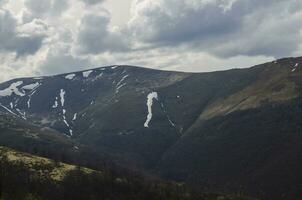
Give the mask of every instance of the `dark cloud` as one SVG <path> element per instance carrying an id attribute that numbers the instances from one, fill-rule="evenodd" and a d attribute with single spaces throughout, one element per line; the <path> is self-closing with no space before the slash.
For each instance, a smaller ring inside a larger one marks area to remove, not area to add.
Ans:
<path id="1" fill-rule="evenodd" d="M 190 1 L 174 0 L 137 0 L 133 8 L 134 15 L 129 24 L 128 31 L 138 40 L 156 47 L 161 46 L 170 46 L 185 45 L 189 48 L 194 48 L 199 51 L 208 52 L 221 57 L 230 57 L 240 55 L 261 55 L 274 56 L 289 55 L 298 48 L 301 41 L 300 31 L 302 27 L 298 21 L 297 18 L 301 18 L 301 7 L 302 1 L 298 0 L 280 1 L 282 0 L 230 0 L 202 1 L 194 0 Z M 295 18 L 294 11 L 296 14 L 300 12 L 300 16 Z"/>
<path id="2" fill-rule="evenodd" d="M 109 24 L 110 20 L 109 13 L 103 12 L 98 13 L 100 14 L 88 14 L 84 16 L 81 20 L 79 31 L 77 37 L 77 48 L 78 52 L 85 54 L 98 54 L 104 52 L 115 52 L 126 51 L 127 47 L 126 41 L 122 37 L 118 31 L 109 30 Z"/>
<path id="3" fill-rule="evenodd" d="M 15 52 L 18 57 L 26 55 L 34 54 L 41 48 L 43 40 L 46 36 L 42 31 L 35 28 L 41 28 L 41 26 L 41 24 L 34 22 L 30 24 L 25 24 L 21 27 L 17 26 L 17 21 L 12 15 L 9 11 L 1 9 L 0 12 L 0 50 L 6 52 Z M 20 28 L 20 30 L 17 29 Z"/>
<path id="4" fill-rule="evenodd" d="M 88 59 L 73 56 L 69 51 L 69 49 L 64 48 L 62 49 L 53 49 L 49 50 L 46 56 L 46 59 L 40 64 L 40 68 L 39 68 L 43 75 L 44 74 L 55 74 L 59 72 L 61 73 L 75 71 L 87 68 L 92 65 Z"/>
<path id="5" fill-rule="evenodd" d="M 104 2 L 104 0 L 80 0 L 83 2 L 89 5 L 93 5 Z"/>
<path id="6" fill-rule="evenodd" d="M 197 38 L 202 39 L 210 36 L 215 37 L 226 34 L 238 29 L 240 26 L 241 21 L 240 17 L 241 13 L 229 12 L 224 12 L 220 5 L 215 3 L 199 1 L 197 4 L 192 1 L 190 3 L 183 1 L 168 0 L 165 2 L 161 0 L 155 1 L 147 0 L 137 1 L 137 14 L 131 23 L 130 27 L 133 32 L 134 36 L 146 42 L 155 43 L 173 44 L 193 40 Z"/>
<path id="7" fill-rule="evenodd" d="M 34 54 L 41 48 L 42 42 L 44 38 L 43 36 L 38 36 L 34 37 L 28 36 L 24 36 L 26 37 L 16 37 L 12 43 L 11 43 L 7 46 L 7 50 L 15 51 L 16 52 L 18 57 L 21 56 L 27 55 Z"/>

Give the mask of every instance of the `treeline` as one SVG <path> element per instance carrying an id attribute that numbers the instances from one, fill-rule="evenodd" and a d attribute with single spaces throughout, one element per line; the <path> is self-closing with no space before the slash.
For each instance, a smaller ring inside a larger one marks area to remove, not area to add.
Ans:
<path id="1" fill-rule="evenodd" d="M 3 200 L 86 200 L 213 200 L 220 199 L 218 200 L 244 199 L 237 197 L 226 197 L 213 194 L 205 194 L 190 189 L 183 185 L 178 185 L 174 183 L 155 181 L 146 181 L 139 175 L 127 173 L 127 176 L 118 176 L 110 170 L 104 170 L 101 172 L 96 172 L 88 173 L 80 167 L 78 167 L 66 174 L 65 178 L 59 182 L 52 179 L 49 173 L 42 173 L 40 172 L 51 171 L 58 165 L 57 161 L 46 165 L 28 166 L 22 162 L 12 162 L 2 155 L 0 162 L 0 199 Z"/>

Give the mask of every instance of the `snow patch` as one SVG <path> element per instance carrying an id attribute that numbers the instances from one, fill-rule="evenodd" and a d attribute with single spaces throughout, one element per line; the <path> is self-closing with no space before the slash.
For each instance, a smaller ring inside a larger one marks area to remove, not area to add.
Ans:
<path id="1" fill-rule="evenodd" d="M 62 90 L 61 88 L 60 93 L 60 98 L 61 106 L 64 107 L 65 99 L 65 95 L 66 93 L 63 88 Z"/>
<path id="2" fill-rule="evenodd" d="M 11 110 L 5 106 L 0 103 L 0 106 L 10 113 L 16 116 L 19 116 L 16 114 Z"/>
<path id="3" fill-rule="evenodd" d="M 32 91 L 28 94 L 28 98 L 27 105 L 29 109 L 31 106 L 31 100 L 32 96 L 36 93 L 37 89 L 41 86 L 41 84 L 37 82 L 37 83 L 32 84 L 25 86 L 22 87 L 22 89 L 27 89 Z"/>
<path id="4" fill-rule="evenodd" d="M 27 90 L 33 90 L 40 86 L 40 83 L 38 82 L 35 83 L 23 86 L 22 89 Z"/>
<path id="5" fill-rule="evenodd" d="M 21 110 L 17 108 L 16 111 L 17 109 L 17 111 L 21 116 L 24 120 L 28 119 L 26 117 L 26 113 L 21 111 Z"/>
<path id="6" fill-rule="evenodd" d="M 167 112 L 167 111 L 163 103 L 164 102 L 161 102 L 161 106 L 163 110 L 166 115 L 169 122 L 173 127 L 176 127 L 176 125 L 172 120 Z"/>
<path id="7" fill-rule="evenodd" d="M 88 78 L 89 76 L 93 71 L 94 70 L 89 70 L 87 71 L 86 71 L 82 73 L 83 75 L 83 77 Z"/>
<path id="8" fill-rule="evenodd" d="M 58 97 L 56 97 L 54 104 L 52 107 L 53 108 L 57 108 L 58 106 Z"/>
<path id="9" fill-rule="evenodd" d="M 92 79 L 93 82 L 98 80 L 99 79 L 103 76 L 103 73 L 100 73 L 100 74 L 96 76 L 96 77 Z"/>
<path id="10" fill-rule="evenodd" d="M 126 76 L 123 76 L 121 80 L 117 83 L 117 87 L 118 86 L 128 77 L 130 76 L 128 75 L 124 75 Z"/>
<path id="11" fill-rule="evenodd" d="M 118 82 L 116 86 L 117 86 L 116 90 L 116 94 L 119 93 L 120 88 L 124 87 L 126 84 L 127 83 L 123 83 L 126 78 L 130 76 L 128 75 L 124 75 L 126 76 L 123 76 L 119 82 Z"/>
<path id="12" fill-rule="evenodd" d="M 147 97 L 147 101 L 148 113 L 147 118 L 144 124 L 144 127 L 148 128 L 149 126 L 149 124 L 152 118 L 152 111 L 153 99 L 159 100 L 158 99 L 158 93 L 156 92 L 153 92 L 149 93 Z"/>
<path id="13" fill-rule="evenodd" d="M 63 117 L 63 121 L 69 130 L 69 136 L 73 136 L 73 132 L 72 128 L 68 122 L 66 118 L 66 109 L 64 108 L 65 100 L 65 95 L 66 93 L 64 89 L 61 89 L 60 92 L 60 99 L 62 110 Z M 57 101 L 57 97 L 56 96 L 55 106 L 57 107 L 58 105 Z"/>
<path id="14" fill-rule="evenodd" d="M 13 83 L 7 88 L 3 90 L 0 90 L 0 97 L 3 97 L 10 96 L 14 93 L 19 96 L 25 96 L 25 94 L 19 91 L 19 89 L 17 87 L 23 84 L 23 81 L 19 81 L 14 83 Z"/>
<path id="15" fill-rule="evenodd" d="M 70 80 L 71 80 L 77 75 L 75 74 L 69 74 L 65 76 L 65 79 Z"/>
<path id="16" fill-rule="evenodd" d="M 169 115 L 167 115 L 168 120 L 170 124 L 174 127 L 177 126 L 175 124 L 171 119 Z"/>
<path id="17" fill-rule="evenodd" d="M 122 83 L 124 84 L 118 86 L 116 89 L 116 94 L 120 92 L 118 91 L 127 84 L 126 83 Z"/>
<path id="18" fill-rule="evenodd" d="M 72 121 L 75 121 L 77 118 L 77 113 L 75 113 L 73 117 Z"/>
<path id="19" fill-rule="evenodd" d="M 295 72 L 297 68 L 299 65 L 299 63 L 296 63 L 292 70 L 291 71 L 291 72 Z"/>
<path id="20" fill-rule="evenodd" d="M 69 128 L 69 125 L 65 118 L 63 120 L 66 126 Z"/>
<path id="21" fill-rule="evenodd" d="M 70 137 L 71 136 L 73 136 L 73 131 L 69 123 L 68 123 L 65 115 L 66 111 L 67 110 L 63 109 L 63 121 L 69 130 Z"/>
<path id="22" fill-rule="evenodd" d="M 36 92 L 36 90 L 34 91 L 30 94 L 27 96 L 29 97 L 27 103 L 28 108 L 32 107 L 31 106 L 31 98 Z"/>

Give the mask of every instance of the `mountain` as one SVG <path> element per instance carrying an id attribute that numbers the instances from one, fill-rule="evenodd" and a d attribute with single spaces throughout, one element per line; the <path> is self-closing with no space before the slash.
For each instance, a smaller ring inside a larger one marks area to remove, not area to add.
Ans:
<path id="1" fill-rule="evenodd" d="M 18 200 L 22 199 L 39 200 L 59 200 L 63 199 L 68 200 L 79 200 L 110 199 L 123 200 L 132 199 L 130 200 L 143 199 L 171 200 L 178 199 L 191 200 L 195 199 L 202 200 L 216 200 L 220 199 L 229 200 L 253 200 L 246 197 L 241 197 L 237 195 L 228 195 L 204 193 L 187 188 L 185 185 L 181 185 L 171 182 L 159 181 L 147 181 L 135 174 L 115 172 L 105 169 L 98 171 L 87 168 L 54 161 L 47 158 L 35 156 L 4 147 L 0 147 L 0 162 L 1 166 L 0 171 L 0 198 L 4 200 Z"/>
<path id="2" fill-rule="evenodd" d="M 0 84 L 0 111 L 4 117 L 8 117 L 30 126 L 37 126 L 52 131 L 66 142 L 76 143 L 80 148 L 88 148 L 118 164 L 170 179 L 205 187 L 212 191 L 242 192 L 264 199 L 295 199 L 302 196 L 301 192 L 298 188 L 302 185 L 302 174 L 300 170 L 302 163 L 301 155 L 302 151 L 301 141 L 302 123 L 301 95 L 302 77 L 302 57 L 298 58 L 286 58 L 248 68 L 206 73 L 187 73 L 155 70 L 129 66 L 110 66 L 90 70 L 46 77 L 16 79 Z M 11 147 L 17 145 L 12 143 Z"/>

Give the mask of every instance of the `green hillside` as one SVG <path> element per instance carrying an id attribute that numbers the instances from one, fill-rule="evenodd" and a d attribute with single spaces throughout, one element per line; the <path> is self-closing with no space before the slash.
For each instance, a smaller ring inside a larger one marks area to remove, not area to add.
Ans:
<path id="1" fill-rule="evenodd" d="M 0 147 L 0 199 L 5 200 L 48 200 L 63 199 L 69 200 L 112 199 L 116 200 L 154 199 L 172 200 L 176 199 L 217 200 L 249 200 L 246 198 L 237 196 L 227 195 L 208 194 L 199 192 L 190 189 L 183 185 L 174 183 L 155 181 L 147 181 L 135 173 L 131 174 L 130 172 L 123 174 L 120 172 L 115 172 L 108 170 L 97 171 L 82 167 L 58 162 L 45 158 L 19 152 L 4 147 Z"/>

